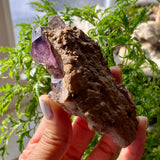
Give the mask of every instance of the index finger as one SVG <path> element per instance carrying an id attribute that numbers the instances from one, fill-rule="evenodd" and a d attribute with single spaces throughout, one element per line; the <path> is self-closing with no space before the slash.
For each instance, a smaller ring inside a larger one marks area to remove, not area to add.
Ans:
<path id="1" fill-rule="evenodd" d="M 115 77 L 117 81 L 117 82 L 121 83 L 122 81 L 122 69 L 118 66 L 112 66 L 111 68 L 110 66 L 111 75 L 112 73 L 113 77 Z"/>

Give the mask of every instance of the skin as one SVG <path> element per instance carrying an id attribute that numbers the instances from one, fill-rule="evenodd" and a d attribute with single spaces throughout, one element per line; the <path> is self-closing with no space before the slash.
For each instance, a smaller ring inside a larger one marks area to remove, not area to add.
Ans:
<path id="1" fill-rule="evenodd" d="M 49 119 L 43 118 L 33 137 L 32 137 L 27 146 L 21 155 L 20 154 L 19 160 L 76 160 L 80 160 L 87 146 L 94 134 L 94 131 L 89 130 L 87 122 L 83 119 L 77 116 L 72 125 L 70 119 L 70 115 L 63 110 L 60 105 L 56 103 L 49 99 L 47 95 L 44 95 L 40 97 L 47 105 L 48 103 L 53 114 Z M 144 150 L 145 142 L 146 130 L 147 122 L 147 118 L 141 116 L 137 118 L 138 122 L 136 139 L 126 148 L 122 148 L 118 157 L 117 160 L 140 160 Z M 118 153 L 120 149 L 120 147 L 114 143 L 109 135 L 103 133 L 103 135 L 99 142 L 86 160 L 113 160 Z M 120 84 L 122 80 L 122 71 L 119 67 L 115 66 L 110 68 L 112 74 Z"/>

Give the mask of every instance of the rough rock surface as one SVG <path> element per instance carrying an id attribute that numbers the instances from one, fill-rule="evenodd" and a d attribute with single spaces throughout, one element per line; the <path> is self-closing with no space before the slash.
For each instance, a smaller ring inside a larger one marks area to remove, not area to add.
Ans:
<path id="1" fill-rule="evenodd" d="M 125 147 L 131 143 L 135 139 L 136 135 L 136 128 L 137 124 L 135 104 L 129 99 L 128 93 L 124 86 L 116 81 L 112 76 L 107 66 L 107 61 L 103 57 L 102 53 L 98 44 L 86 35 L 80 30 L 75 27 L 66 26 L 66 27 L 62 29 L 58 29 L 50 30 L 45 33 L 46 38 L 48 39 L 52 47 L 52 51 L 57 59 L 59 66 L 61 67 L 62 73 L 64 77 L 55 83 L 53 82 L 52 91 L 49 96 L 52 98 L 63 106 L 65 110 L 66 110 L 74 115 L 80 116 L 84 118 L 88 121 L 90 127 L 94 129 L 95 131 L 109 133 L 113 139 L 114 142 L 123 147 Z M 54 70 L 52 73 L 52 67 L 48 67 L 49 73 L 54 77 Z M 52 81 L 56 80 L 53 77 Z"/>
<path id="2" fill-rule="evenodd" d="M 56 27 L 49 23 L 49 27 L 37 27 L 33 30 L 32 39 L 32 48 L 31 55 L 38 64 L 46 65 L 47 70 L 51 75 L 52 90 L 49 94 L 50 98 L 62 105 L 64 109 L 74 115 L 80 116 L 87 120 L 89 127 L 99 132 L 109 133 L 114 141 L 120 146 L 125 147 L 131 143 L 136 138 L 136 129 L 137 125 L 135 104 L 130 99 L 127 91 L 123 85 L 117 82 L 115 78 L 111 74 L 107 66 L 107 62 L 102 53 L 98 44 L 78 28 L 69 26 L 65 26 L 62 20 L 57 16 L 51 20 L 56 23 Z"/>

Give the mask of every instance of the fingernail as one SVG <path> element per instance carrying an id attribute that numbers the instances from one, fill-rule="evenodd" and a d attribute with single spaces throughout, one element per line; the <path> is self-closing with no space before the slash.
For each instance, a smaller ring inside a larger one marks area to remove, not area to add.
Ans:
<path id="1" fill-rule="evenodd" d="M 147 127 L 148 118 L 143 116 L 138 116 L 137 119 L 138 117 L 139 125 L 145 126 L 143 127 Z"/>
<path id="2" fill-rule="evenodd" d="M 146 116 L 145 119 L 146 125 L 148 121 L 148 118 Z"/>
<path id="3" fill-rule="evenodd" d="M 51 105 L 47 104 L 39 98 L 39 101 L 41 109 L 43 113 L 46 118 L 47 119 L 51 119 L 49 118 L 53 115 L 51 111 L 50 106 Z"/>

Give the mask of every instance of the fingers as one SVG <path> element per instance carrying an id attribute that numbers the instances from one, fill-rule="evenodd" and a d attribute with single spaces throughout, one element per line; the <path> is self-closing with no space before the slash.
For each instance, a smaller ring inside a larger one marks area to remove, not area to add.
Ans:
<path id="1" fill-rule="evenodd" d="M 140 160 L 144 150 L 145 142 L 146 132 L 147 122 L 147 118 L 145 117 L 139 116 L 141 117 L 137 117 L 138 122 L 137 135 L 135 141 L 131 143 L 132 144 L 127 147 L 128 148 L 123 148 L 121 151 L 119 156 L 117 160 Z"/>
<path id="2" fill-rule="evenodd" d="M 119 156 L 117 160 L 140 160 L 144 150 L 146 133 L 147 121 L 147 119 L 148 118 L 140 116 L 142 117 L 137 117 L 138 122 L 137 131 L 137 136 L 134 142 L 132 142 L 132 144 L 127 147 L 122 149 Z M 104 160 L 113 160 L 118 152 L 120 148 L 120 147 L 115 144 L 109 136 L 105 134 L 106 135 L 103 135 L 101 139 L 95 148 L 92 152 L 87 159 L 88 160 L 93 160 L 97 159 Z"/>
<path id="3" fill-rule="evenodd" d="M 30 154 L 30 155 L 25 157 L 23 153 L 19 160 L 23 159 L 32 160 L 42 160 L 40 159 L 47 160 L 53 160 L 51 159 L 57 160 L 62 159 L 68 148 L 71 140 L 72 130 L 70 119 L 66 112 L 57 104 L 50 100 L 47 95 L 40 97 L 40 102 L 42 110 L 45 116 L 42 120 L 42 121 L 40 125 L 35 134 L 28 145 L 27 150 L 23 151 Z"/>
<path id="4" fill-rule="evenodd" d="M 73 129 L 71 145 L 70 145 L 69 149 L 66 154 L 63 158 L 63 160 L 79 160 L 83 154 L 89 143 L 94 134 L 94 132 L 90 130 L 89 130 L 87 121 L 79 117 L 76 117 L 75 121 L 74 121 L 72 129 Z"/>
<path id="5" fill-rule="evenodd" d="M 116 66 L 112 66 L 110 69 L 110 71 L 115 78 L 116 78 L 117 82 L 121 83 L 122 81 L 122 69 L 120 67 Z"/>
<path id="6" fill-rule="evenodd" d="M 109 135 L 105 134 L 104 134 L 97 145 L 96 146 L 87 159 L 88 160 L 113 160 L 117 154 L 120 148 L 119 146 L 114 143 Z"/>

